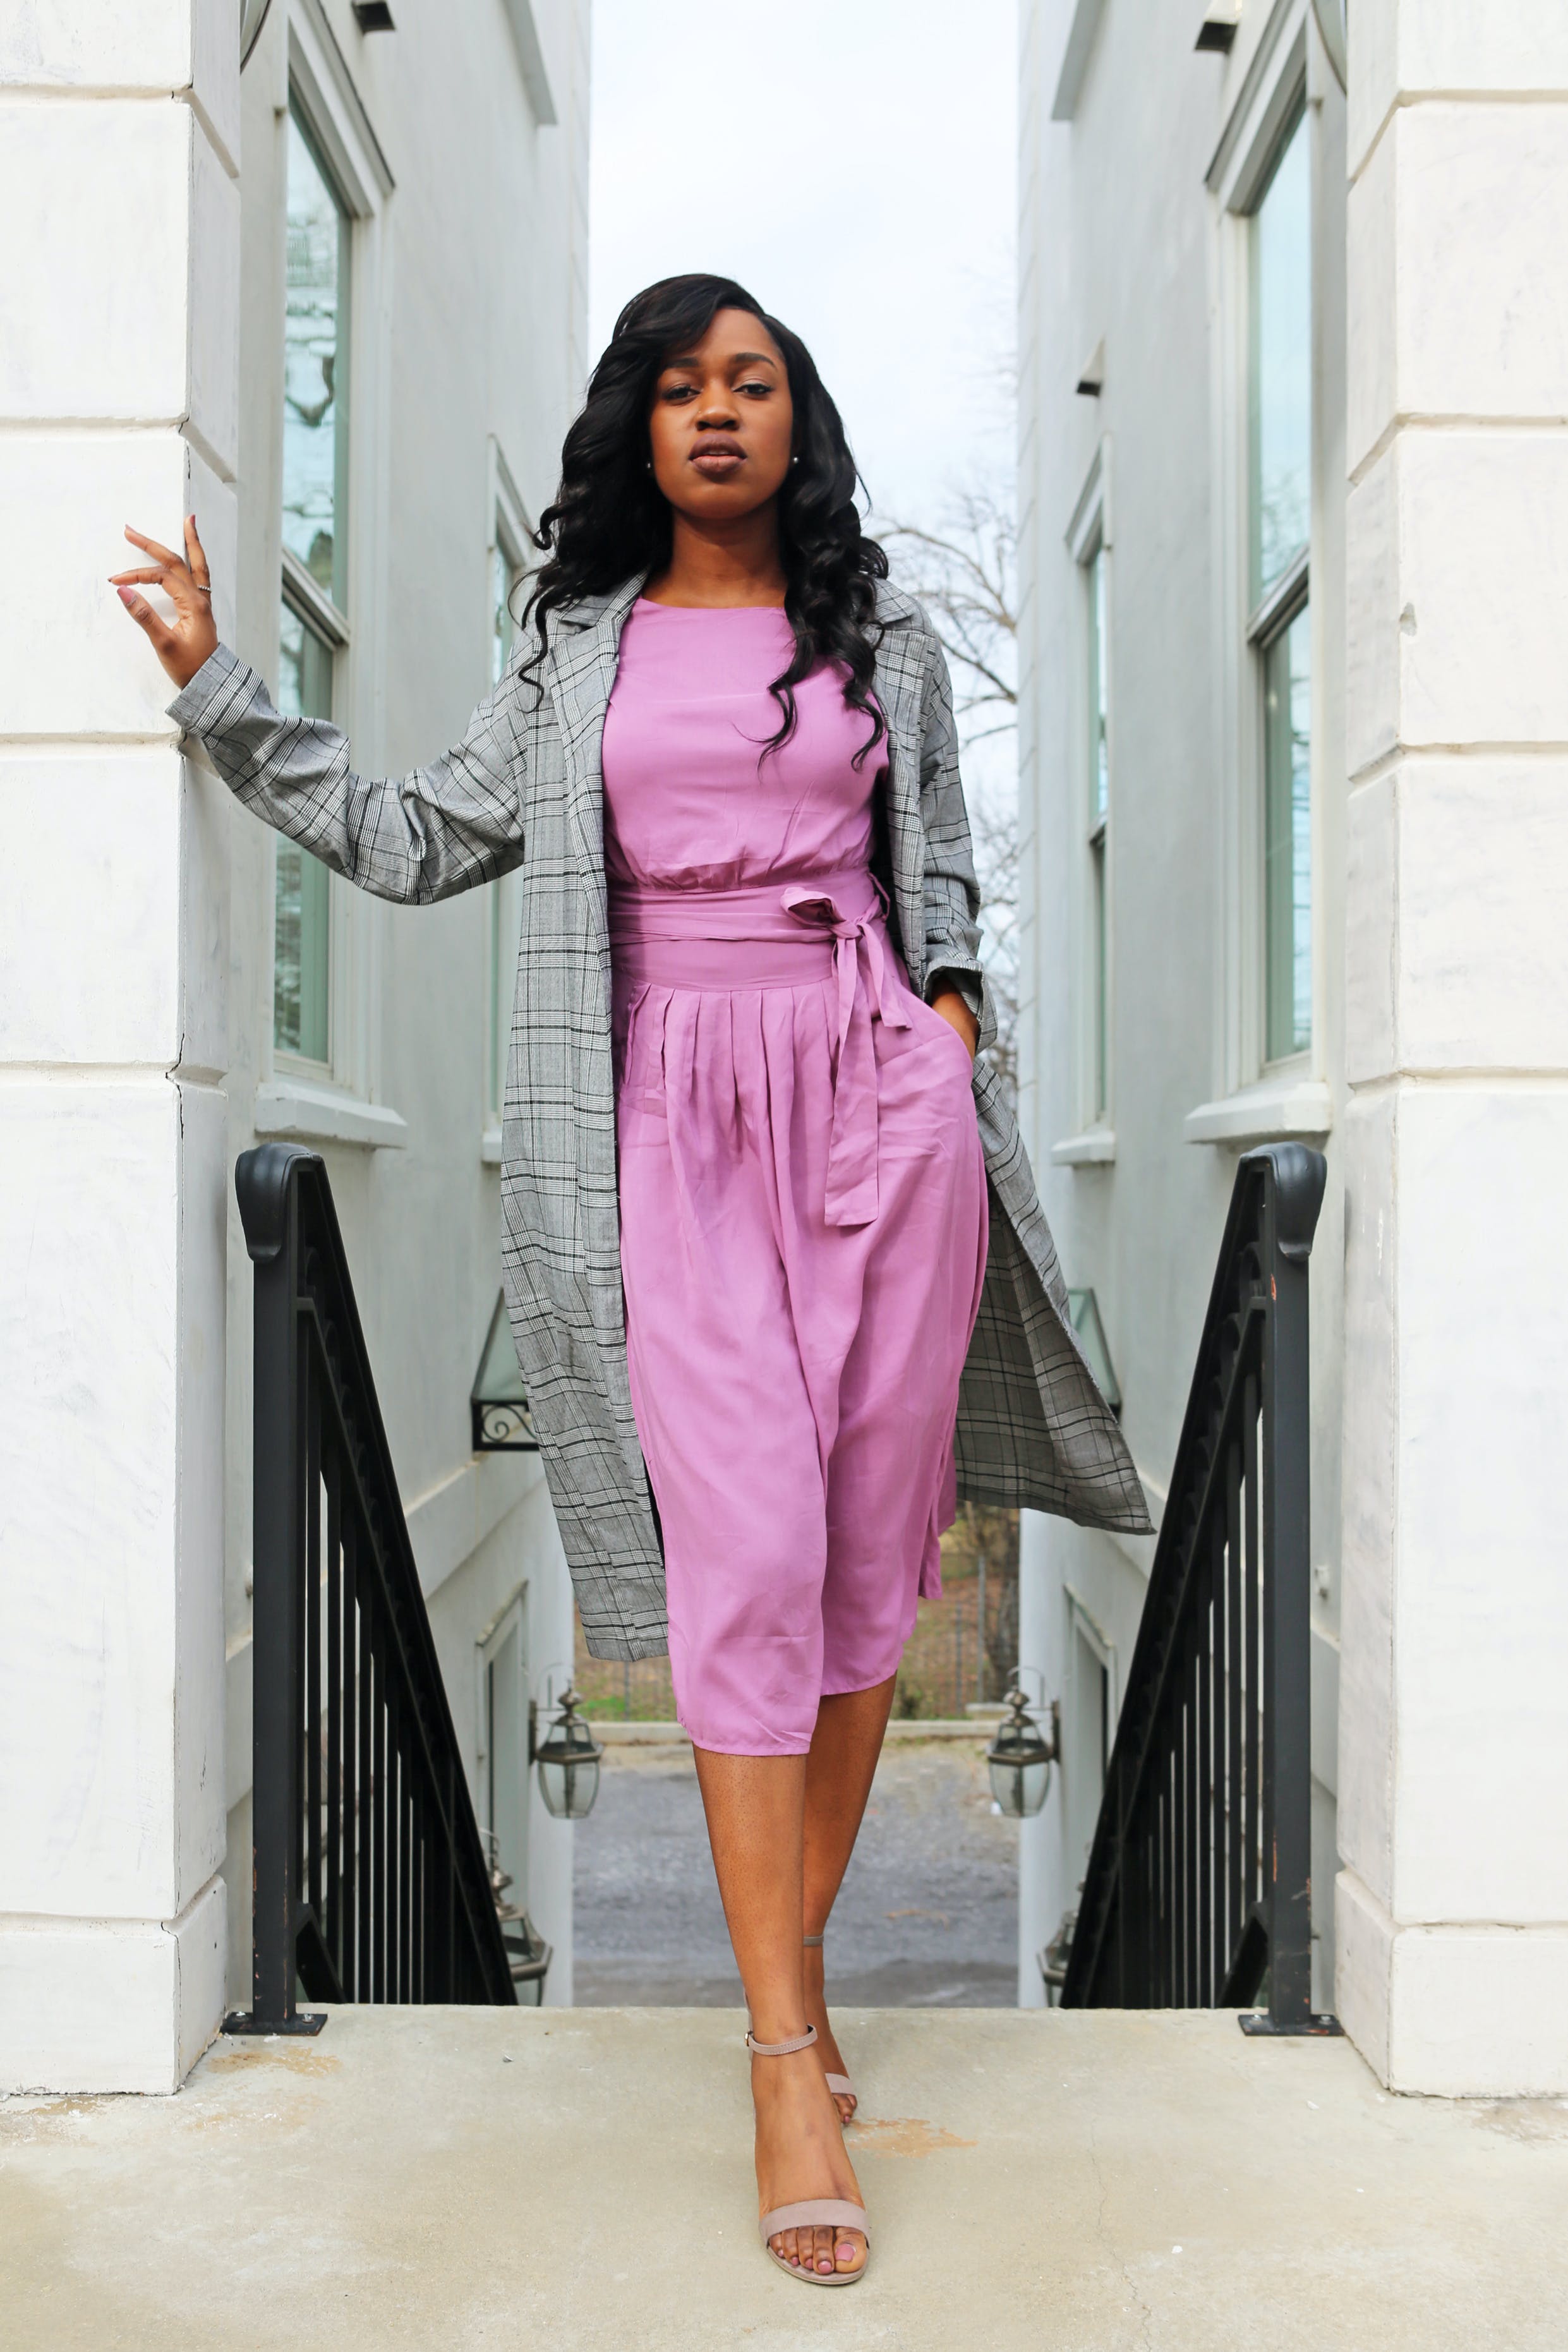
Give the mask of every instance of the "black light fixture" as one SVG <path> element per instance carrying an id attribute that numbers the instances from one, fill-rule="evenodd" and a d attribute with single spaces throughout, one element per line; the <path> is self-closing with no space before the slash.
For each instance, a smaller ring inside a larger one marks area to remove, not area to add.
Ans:
<path id="1" fill-rule="evenodd" d="M 1056 1701 L 1051 1704 L 1052 1732 L 1048 1742 L 1029 1713 L 1024 1691 L 1016 1685 L 1006 1696 L 1008 1714 L 986 1753 L 993 1795 L 1002 1813 L 1012 1818 L 1032 1817 L 1041 1811 L 1048 1789 L 1051 1768 L 1059 1752 L 1059 1711 Z"/>
<path id="2" fill-rule="evenodd" d="M 580 1697 L 569 1685 L 556 1703 L 561 1713 L 542 1743 L 535 1739 L 536 1709 L 530 1706 L 530 1756 L 538 1766 L 541 1793 L 547 1811 L 557 1819 L 582 1820 L 591 1811 L 598 1790 L 603 1748 L 595 1741 L 589 1725 L 577 1714 Z"/>
<path id="3" fill-rule="evenodd" d="M 389 32 L 395 29 L 388 0 L 351 0 L 352 10 L 361 33 Z"/>
<path id="4" fill-rule="evenodd" d="M 1094 1290 L 1089 1288 L 1068 1291 L 1070 1320 L 1087 1361 L 1106 1402 L 1115 1416 L 1120 1416 L 1122 1402 Z"/>
<path id="5" fill-rule="evenodd" d="M 502 1293 L 498 1295 L 471 1393 L 472 1444 L 474 1451 L 538 1451 L 526 1389 L 517 1359 Z"/>

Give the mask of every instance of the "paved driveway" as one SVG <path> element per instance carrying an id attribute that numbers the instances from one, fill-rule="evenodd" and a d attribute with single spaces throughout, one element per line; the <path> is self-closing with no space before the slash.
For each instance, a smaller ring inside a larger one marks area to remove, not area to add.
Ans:
<path id="1" fill-rule="evenodd" d="M 1016 1828 L 994 1813 L 979 1738 L 975 1742 L 893 1741 L 885 1748 L 858 1850 L 833 1917 L 827 1953 L 830 1993 L 841 2004 L 868 2007 L 1007 2007 L 1016 2000 Z M 574 1990 L 578 2005 L 738 2006 L 742 1999 L 716 1887 L 690 1751 L 611 1747 L 595 1812 L 575 1831 Z"/>

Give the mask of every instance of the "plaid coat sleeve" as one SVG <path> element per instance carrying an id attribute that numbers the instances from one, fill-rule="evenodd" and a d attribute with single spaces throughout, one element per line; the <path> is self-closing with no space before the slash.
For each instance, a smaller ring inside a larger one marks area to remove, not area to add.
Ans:
<path id="1" fill-rule="evenodd" d="M 372 778 L 354 772 L 345 734 L 324 719 L 279 715 L 259 675 L 221 645 L 168 709 L 179 725 L 202 741 L 219 773 L 242 803 L 361 888 L 395 902 L 428 903 L 486 882 L 522 862 L 520 730 L 515 723 L 516 679 L 510 673 L 475 711 L 460 742 L 437 760 L 400 778 Z"/>
<path id="2" fill-rule="evenodd" d="M 924 623 L 926 667 L 921 703 L 920 808 L 925 846 L 922 891 L 927 998 L 947 986 L 957 986 L 980 1022 L 980 1045 L 994 1044 L 995 1021 L 980 960 L 980 896 L 962 780 L 950 671 L 940 642 L 928 621 Z"/>

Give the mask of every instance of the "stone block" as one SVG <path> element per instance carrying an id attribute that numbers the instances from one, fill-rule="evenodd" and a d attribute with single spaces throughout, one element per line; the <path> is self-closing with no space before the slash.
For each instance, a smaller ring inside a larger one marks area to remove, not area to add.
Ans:
<path id="1" fill-rule="evenodd" d="M 1568 14 L 1558 0 L 1510 0 L 1507 7 L 1477 6 L 1474 0 L 1354 0 L 1354 24 L 1350 47 L 1348 149 L 1350 171 L 1357 173 L 1398 99 L 1425 94 L 1526 97 L 1568 95 Z"/>
<path id="2" fill-rule="evenodd" d="M 0 1063 L 170 1066 L 181 1054 L 180 867 L 182 761 L 173 748 L 0 752 L 0 825 L 6 839 L 28 843 L 29 855 L 0 864 Z"/>
<path id="3" fill-rule="evenodd" d="M 14 422 L 190 422 L 230 475 L 237 455 L 239 234 L 238 192 L 191 110 L 126 99 L 70 106 L 16 100 L 0 105 L 0 203 L 11 229 L 0 250 L 0 416 Z"/>
<path id="4" fill-rule="evenodd" d="M 238 0 L 23 0 L 0 18 L 0 79 L 19 87 L 84 92 L 193 92 L 237 165 L 239 152 Z"/>
<path id="5" fill-rule="evenodd" d="M 1568 1161 L 1568 1089 L 1517 1084 L 1404 1087 L 1398 1113 L 1397 1189 L 1394 1193 L 1398 1391 L 1380 1426 L 1397 1433 L 1396 1634 L 1393 1648 L 1399 1738 L 1393 1762 L 1396 1856 L 1389 1909 L 1398 1921 L 1535 1923 L 1568 1920 L 1568 1839 L 1543 1832 L 1546 1792 L 1568 1790 L 1568 1593 L 1555 1469 L 1562 1447 L 1562 1400 L 1568 1391 L 1568 1226 L 1563 1219 L 1561 1170 Z"/>
<path id="6" fill-rule="evenodd" d="M 1336 1885 L 1336 2008 L 1345 2029 L 1380 2078 L 1397 2093 L 1447 2098 L 1551 2098 L 1568 2091 L 1568 1930 L 1560 1924 L 1524 1929 L 1478 1926 L 1399 1927 L 1351 1870 L 1341 1872 Z"/>
<path id="7" fill-rule="evenodd" d="M 1400 945 L 1398 928 L 1399 839 L 1396 777 L 1386 772 L 1350 795 L 1347 817 L 1347 880 L 1345 908 L 1345 990 L 1344 1009 L 1346 1076 L 1352 1086 L 1386 1075 L 1397 1066 L 1399 1055 L 1397 965 Z"/>
<path id="8" fill-rule="evenodd" d="M 1393 1845 L 1394 1665 L 1396 1521 L 1394 1453 L 1389 1432 L 1397 1428 L 1399 1359 L 1394 1234 L 1391 1211 L 1396 1159 L 1395 1099 L 1391 1090 L 1351 1099 L 1342 1128 L 1346 1230 L 1342 1490 L 1338 1790 L 1340 1852 L 1382 1897 L 1392 1893 Z"/>
<path id="9" fill-rule="evenodd" d="M 0 2092 L 172 2094 L 220 2029 L 224 2009 L 226 1927 L 224 1887 L 215 1879 L 174 1921 L 74 1922 L 57 1926 L 0 1918 Z"/>
<path id="10" fill-rule="evenodd" d="M 1386 450 L 1350 492 L 1346 503 L 1346 612 L 1345 713 L 1347 765 L 1352 780 L 1391 752 L 1398 743 L 1400 658 L 1396 450 Z"/>
<path id="11" fill-rule="evenodd" d="M 1357 365 L 1352 375 L 1348 459 L 1353 470 L 1397 415 L 1487 419 L 1560 420 L 1568 380 L 1568 284 L 1559 260 L 1568 238 L 1568 103 L 1533 106 L 1435 102 L 1400 110 L 1350 196 L 1350 320 Z"/>
<path id="12" fill-rule="evenodd" d="M 1568 761 L 1487 755 L 1460 759 L 1411 758 L 1352 795 L 1349 813 L 1346 1021 L 1348 1074 L 1353 1085 L 1403 1072 L 1468 1070 L 1568 1072 Z"/>
<path id="13" fill-rule="evenodd" d="M 107 579 L 136 557 L 121 532 L 126 522 L 178 547 L 193 471 L 189 446 L 176 432 L 52 433 L 42 430 L 0 434 L 0 504 L 15 543 L 29 550 L 29 591 L 16 604 L 9 630 L 0 647 L 0 692 L 10 736 L 174 738 L 165 709 L 174 691 Z M 203 501 L 217 545 L 232 544 L 233 520 L 217 512 L 233 502 L 233 490 L 208 480 Z"/>
<path id="14" fill-rule="evenodd" d="M 225 1145 L 221 1099 L 153 1077 L 130 1082 L 41 1077 L 0 1088 L 0 1328 L 27 1333 L 27 1347 L 0 1351 L 0 1785 L 14 1797 L 0 1811 L 0 1912 L 105 1918 L 171 1918 L 216 1866 L 222 1852 L 221 1394 L 223 1386 Z"/>
<path id="15" fill-rule="evenodd" d="M 1404 431 L 1351 492 L 1347 511 L 1347 725 L 1349 765 L 1353 777 L 1396 747 L 1560 744 L 1568 741 L 1568 666 L 1561 653 L 1568 635 L 1568 431 Z"/>

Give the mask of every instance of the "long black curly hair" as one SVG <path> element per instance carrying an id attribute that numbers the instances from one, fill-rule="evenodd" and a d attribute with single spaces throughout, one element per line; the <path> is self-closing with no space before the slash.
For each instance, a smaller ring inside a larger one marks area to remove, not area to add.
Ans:
<path id="1" fill-rule="evenodd" d="M 560 488 L 532 537 L 548 559 L 535 575 L 521 623 L 533 625 L 539 643 L 521 667 L 537 679 L 547 648 L 550 616 L 583 596 L 607 593 L 632 577 L 646 577 L 669 562 L 671 511 L 649 468 L 648 416 L 657 378 L 672 353 L 691 350 L 721 309 L 741 310 L 760 319 L 784 356 L 794 410 L 794 459 L 778 494 L 779 543 L 786 583 L 784 610 L 795 637 L 794 657 L 771 689 L 782 711 L 781 726 L 764 747 L 764 755 L 790 740 L 797 719 L 793 688 L 822 661 L 838 661 L 847 672 L 844 700 L 871 721 L 871 730 L 855 759 L 858 767 L 887 731 L 871 693 L 877 639 L 876 583 L 889 575 L 885 551 L 863 532 L 855 494 L 860 481 L 840 416 L 804 342 L 733 280 L 706 273 L 666 278 L 626 303 L 589 382 L 585 403 L 563 440 Z"/>

